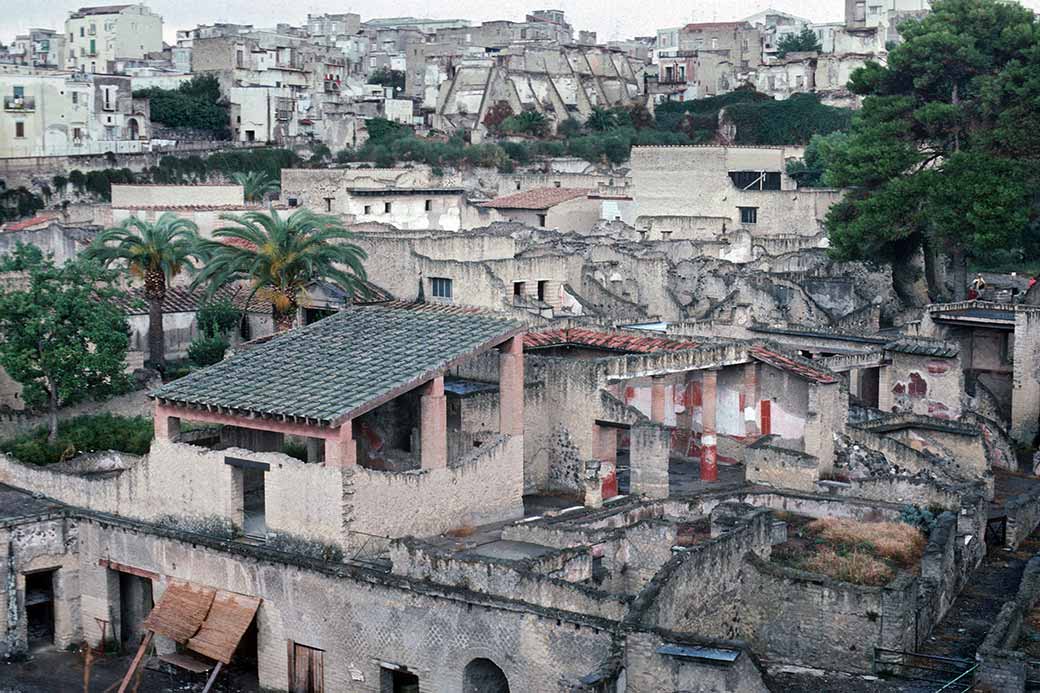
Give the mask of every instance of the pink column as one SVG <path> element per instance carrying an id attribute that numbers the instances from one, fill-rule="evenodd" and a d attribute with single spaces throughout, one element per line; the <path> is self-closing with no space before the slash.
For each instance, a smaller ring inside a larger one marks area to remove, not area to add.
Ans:
<path id="1" fill-rule="evenodd" d="M 357 447 L 352 435 L 353 421 L 348 419 L 335 431 L 335 435 L 325 439 L 325 466 L 342 468 L 355 465 L 357 461 Z"/>
<path id="2" fill-rule="evenodd" d="M 758 388 L 757 373 L 757 363 L 751 362 L 744 366 L 744 391 L 743 395 L 745 428 L 745 436 L 750 437 L 756 437 L 759 433 L 757 418 Z"/>
<path id="3" fill-rule="evenodd" d="M 656 376 L 652 378 L 651 391 L 651 420 L 657 423 L 665 423 L 666 393 L 666 384 L 662 377 Z"/>
<path id="4" fill-rule="evenodd" d="M 425 469 L 442 468 L 447 466 L 447 437 L 446 414 L 446 399 L 444 393 L 444 377 L 440 376 L 430 381 L 424 388 L 424 393 L 421 398 L 421 466 Z"/>
<path id="5" fill-rule="evenodd" d="M 700 464 L 701 480 L 712 482 L 717 481 L 718 477 L 717 456 L 716 417 L 717 370 L 707 370 L 703 372 L 702 389 L 702 451 Z"/>
<path id="6" fill-rule="evenodd" d="M 171 408 L 164 406 L 157 399 L 154 404 L 154 418 L 153 422 L 155 438 L 161 440 L 171 440 L 180 432 L 180 418 L 175 416 L 171 416 Z"/>
<path id="7" fill-rule="evenodd" d="M 524 434 L 524 361 L 522 337 L 517 335 L 500 346 L 500 379 L 499 383 L 500 405 L 500 434 L 518 436 Z"/>

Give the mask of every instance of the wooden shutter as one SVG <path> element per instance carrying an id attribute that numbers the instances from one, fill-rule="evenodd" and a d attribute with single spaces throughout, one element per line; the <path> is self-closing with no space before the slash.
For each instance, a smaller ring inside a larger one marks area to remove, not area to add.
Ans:
<path id="1" fill-rule="evenodd" d="M 289 689 L 290 693 L 324 693 L 323 674 L 323 651 L 296 643 L 290 640 L 288 644 L 288 652 L 289 656 L 288 669 Z"/>

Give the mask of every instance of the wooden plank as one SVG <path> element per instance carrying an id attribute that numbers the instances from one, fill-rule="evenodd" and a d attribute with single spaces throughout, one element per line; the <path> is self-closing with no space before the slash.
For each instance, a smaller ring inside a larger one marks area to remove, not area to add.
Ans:
<path id="1" fill-rule="evenodd" d="M 243 469 L 247 469 L 266 472 L 270 470 L 270 464 L 242 458 L 238 458 L 227 456 L 225 458 L 225 464 Z"/>
<path id="2" fill-rule="evenodd" d="M 207 682 L 202 692 L 203 693 L 208 693 L 213 685 L 222 668 L 223 664 L 222 662 L 218 662 Z"/>
<path id="3" fill-rule="evenodd" d="M 209 611 L 197 632 L 187 642 L 188 649 L 215 660 L 228 664 L 237 648 L 238 644 L 253 620 L 261 600 L 257 598 L 228 592 L 221 590 L 215 594 Z"/>
<path id="4" fill-rule="evenodd" d="M 291 640 L 287 640 L 288 660 L 288 665 L 287 669 L 288 677 L 288 686 L 291 693 L 295 689 L 293 688 L 295 676 L 295 643 Z"/>
<path id="5" fill-rule="evenodd" d="M 208 673 L 214 668 L 213 664 L 195 658 L 181 653 L 173 653 L 166 655 L 159 656 L 159 660 L 193 673 Z"/>
<path id="6" fill-rule="evenodd" d="M 102 567 L 148 579 L 157 580 L 161 577 L 159 573 L 143 569 L 138 568 L 106 559 L 99 559 L 98 564 Z"/>
<path id="7" fill-rule="evenodd" d="M 141 665 L 147 649 L 150 645 L 154 634 L 150 629 L 146 634 L 141 643 L 128 671 L 122 681 L 117 693 L 125 693 L 133 677 L 137 670 Z"/>
<path id="8" fill-rule="evenodd" d="M 311 666 L 311 670 L 310 693 L 324 693 L 323 670 L 323 652 L 320 650 L 311 650 L 310 656 Z"/>
<path id="9" fill-rule="evenodd" d="M 211 608 L 216 592 L 213 588 L 204 587 L 181 581 L 170 581 L 160 600 L 145 619 L 144 627 L 160 635 L 168 637 L 181 644 L 185 643 L 198 632 Z"/>

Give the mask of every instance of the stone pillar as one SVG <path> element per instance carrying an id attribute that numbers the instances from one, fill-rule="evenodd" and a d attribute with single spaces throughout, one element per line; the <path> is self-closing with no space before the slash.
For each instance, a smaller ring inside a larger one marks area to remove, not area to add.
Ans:
<path id="1" fill-rule="evenodd" d="M 757 418 L 758 388 L 758 364 L 753 361 L 744 366 L 744 407 L 745 435 L 750 438 L 759 436 L 759 428 Z"/>
<path id="2" fill-rule="evenodd" d="M 669 493 L 669 458 L 671 438 L 671 429 L 652 423 L 641 422 L 633 425 L 630 432 L 631 444 L 630 458 L 631 490 L 632 495 L 642 495 L 652 498 L 666 498 Z"/>
<path id="3" fill-rule="evenodd" d="M 325 439 L 325 466 L 340 468 L 351 467 L 357 463 L 357 449 L 356 442 L 353 438 L 353 420 L 346 420 L 335 432 L 333 436 Z"/>
<path id="4" fill-rule="evenodd" d="M 421 398 L 421 440 L 420 444 L 421 458 L 421 468 L 426 469 L 443 468 L 447 466 L 447 435 L 446 412 L 446 398 L 444 394 L 444 376 L 438 376 L 424 386 L 424 392 Z"/>
<path id="5" fill-rule="evenodd" d="M 717 394 L 717 370 L 711 369 L 702 372 L 702 425 L 703 429 L 701 441 L 702 445 L 700 466 L 701 480 L 711 482 L 718 481 L 716 422 Z"/>
<path id="6" fill-rule="evenodd" d="M 522 337 L 516 336 L 500 346 L 500 376 L 499 380 L 500 406 L 500 434 L 516 436 L 522 435 L 524 431 L 524 361 Z"/>
<path id="7" fill-rule="evenodd" d="M 170 416 L 171 409 L 156 400 L 154 404 L 154 434 L 156 439 L 161 440 L 172 440 L 180 433 L 180 418 L 175 416 Z"/>
<path id="8" fill-rule="evenodd" d="M 666 384 L 664 378 L 660 376 L 655 376 L 652 378 L 651 393 L 651 420 L 657 423 L 664 423 L 666 414 Z"/>

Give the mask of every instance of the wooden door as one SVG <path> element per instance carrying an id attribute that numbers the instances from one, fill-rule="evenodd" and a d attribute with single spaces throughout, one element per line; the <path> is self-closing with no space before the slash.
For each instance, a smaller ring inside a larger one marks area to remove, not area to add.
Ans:
<path id="1" fill-rule="evenodd" d="M 289 641 L 288 645 L 289 665 L 288 669 L 289 687 L 290 693 L 324 693 L 323 678 L 323 651 Z"/>

